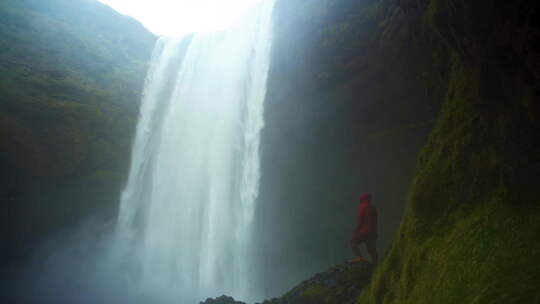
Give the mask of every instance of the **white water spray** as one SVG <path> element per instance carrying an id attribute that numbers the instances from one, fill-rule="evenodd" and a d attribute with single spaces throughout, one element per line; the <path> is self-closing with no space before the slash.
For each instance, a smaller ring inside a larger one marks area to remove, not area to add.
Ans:
<path id="1" fill-rule="evenodd" d="M 140 293 L 150 297 L 155 296 L 196 300 L 201 298 L 226 294 L 246 300 L 258 298 L 257 286 L 253 286 L 255 269 L 252 264 L 251 236 L 252 223 L 259 186 L 259 150 L 260 132 L 263 126 L 263 107 L 270 54 L 272 1 L 265 1 L 242 23 L 224 32 L 199 34 L 181 39 L 161 38 L 157 43 L 147 78 L 133 152 L 130 175 L 126 189 L 122 196 L 117 229 L 117 246 L 129 249 L 123 253 L 134 256 L 138 267 L 135 283 Z"/>

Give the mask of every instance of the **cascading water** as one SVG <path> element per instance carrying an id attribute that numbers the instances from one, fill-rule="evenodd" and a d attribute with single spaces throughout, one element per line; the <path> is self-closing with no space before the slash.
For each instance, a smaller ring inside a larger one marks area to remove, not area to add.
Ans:
<path id="1" fill-rule="evenodd" d="M 185 300 L 227 294 L 246 300 L 257 298 L 257 289 L 253 282 L 254 268 L 251 264 L 250 235 L 259 185 L 259 138 L 263 123 L 263 105 L 270 54 L 272 0 L 261 3 L 243 22 L 223 32 L 195 34 L 181 39 L 161 38 L 157 43 L 147 78 L 133 151 L 130 177 L 122 197 L 117 228 L 117 245 L 128 249 L 124 254 L 134 256 L 138 266 L 135 283 L 142 294 L 150 296 L 170 294 L 172 300 L 180 296 Z"/>

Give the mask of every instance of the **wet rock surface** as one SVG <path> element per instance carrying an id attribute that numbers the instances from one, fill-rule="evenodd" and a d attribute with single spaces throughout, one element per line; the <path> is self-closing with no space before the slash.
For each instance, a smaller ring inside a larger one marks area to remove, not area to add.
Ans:
<path id="1" fill-rule="evenodd" d="M 213 299 L 209 298 L 205 300 L 207 301 L 201 302 L 199 303 L 202 304 L 246 304 L 243 302 L 235 301 L 234 298 L 223 295 L 223 296 Z"/>
<path id="2" fill-rule="evenodd" d="M 369 282 L 373 268 L 371 263 L 365 262 L 356 264 L 346 263 L 335 266 L 324 272 L 318 273 L 311 278 L 302 282 L 283 296 L 279 298 L 270 299 L 258 304 L 330 304 L 337 303 L 342 304 L 355 303 L 357 297 Z M 239 302 L 230 297 L 223 296 L 215 299 L 208 299 L 200 304 L 244 304 L 243 302 Z"/>

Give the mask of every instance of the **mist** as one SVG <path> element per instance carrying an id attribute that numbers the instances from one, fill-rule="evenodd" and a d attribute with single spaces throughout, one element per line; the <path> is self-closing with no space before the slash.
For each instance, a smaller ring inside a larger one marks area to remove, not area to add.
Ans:
<path id="1" fill-rule="evenodd" d="M 256 220 L 256 229 L 259 264 L 264 266 L 260 279 L 268 298 L 284 293 L 311 276 L 350 259 L 352 255 L 349 243 L 354 227 L 354 217 L 360 194 L 366 191 L 373 194 L 373 205 L 378 209 L 379 217 L 377 246 L 382 257 L 388 251 L 401 221 L 408 189 L 414 172 L 417 156 L 430 131 L 433 114 L 422 83 L 416 79 L 405 76 L 418 62 L 398 62 L 394 53 L 381 53 L 372 43 L 378 24 L 366 22 L 361 18 L 377 1 L 327 3 L 323 1 L 316 1 L 308 5 L 284 1 L 276 3 L 274 14 L 274 37 L 265 114 L 265 127 L 261 139 L 261 187 Z M 343 26 L 343 31 L 337 31 L 338 26 Z"/>
<path id="2" fill-rule="evenodd" d="M 348 244 L 354 224 L 354 212 L 361 192 L 371 192 L 381 216 L 378 247 L 382 254 L 388 249 L 401 218 L 406 190 L 414 168 L 416 156 L 427 134 L 432 116 L 422 87 L 413 79 L 400 79 L 397 87 L 388 86 L 394 70 L 380 72 L 381 61 L 366 69 L 362 60 L 370 62 L 373 53 L 366 51 L 365 58 L 320 41 L 337 35 L 324 32 L 324 26 L 356 16 L 347 10 L 354 7 L 360 14 L 368 4 L 339 6 L 278 1 L 275 11 L 271 13 L 272 1 L 258 17 L 250 18 L 225 31 L 158 38 L 151 59 L 135 59 L 124 75 L 143 65 L 147 69 L 142 101 L 122 106 L 139 109 L 139 117 L 131 114 L 124 120 L 88 123 L 88 129 L 99 131 L 86 154 L 77 158 L 90 163 L 91 176 L 108 185 L 110 176 L 123 190 L 112 187 L 106 193 L 115 193 L 109 201 L 91 200 L 101 190 L 82 182 L 67 199 L 52 193 L 50 200 L 40 200 L 37 189 L 29 198 L 34 204 L 57 205 L 63 210 L 79 210 L 75 213 L 66 212 L 64 221 L 53 218 L 57 228 L 38 237 L 46 240 L 44 246 L 27 246 L 32 253 L 23 259 L 24 270 L 15 269 L 16 279 L 6 280 L 3 292 L 10 299 L 38 303 L 198 303 L 206 298 L 227 294 L 249 303 L 279 296 L 313 274 L 348 260 L 352 254 Z M 119 125 L 125 128 L 130 121 L 133 132 L 111 137 L 130 142 L 111 152 L 99 139 Z M 415 115 L 401 109 L 391 110 L 377 102 L 387 96 L 415 104 Z M 102 167 L 115 162 L 108 159 L 92 163 L 94 151 L 123 160 L 130 169 Z M 371 25 L 362 24 L 361 33 L 344 33 L 361 41 L 370 41 Z M 343 61 L 356 63 L 366 75 L 349 71 L 336 71 Z M 95 209 L 107 209 L 107 215 L 75 225 Z M 117 116 L 130 114 L 123 108 L 113 108 Z M 62 179 L 74 178 L 80 171 L 71 170 Z M 95 112 L 99 114 L 107 107 L 102 105 Z M 26 207 L 20 207 L 20 214 L 27 214 Z M 94 82 L 109 84 L 107 80 L 99 79 Z M 325 8 L 324 15 L 315 10 Z M 118 85 L 112 91 L 127 87 Z M 129 94 L 138 90 L 129 87 Z"/>
<path id="3" fill-rule="evenodd" d="M 28 298 L 30 302 L 60 303 L 90 303 L 103 302 L 126 303 L 194 303 L 205 298 L 227 294 L 250 301 L 263 299 L 254 279 L 257 267 L 253 262 L 252 227 L 259 187 L 260 173 L 260 135 L 263 124 L 264 103 L 270 54 L 272 1 L 268 1 L 255 8 L 237 24 L 221 32 L 197 33 L 181 37 L 161 37 L 157 42 L 149 65 L 133 147 L 129 176 L 120 200 L 117 221 L 111 224 L 87 223 L 48 242 L 18 281 L 17 289 L 23 290 L 29 285 L 31 292 L 19 291 L 15 297 Z"/>
<path id="4" fill-rule="evenodd" d="M 3 285 L 4 300 L 16 303 L 147 303 L 197 303 L 201 300 L 197 295 L 187 293 L 182 288 L 164 289 L 145 289 L 140 283 L 142 269 L 138 252 L 127 252 L 125 245 L 128 240 L 124 239 L 116 232 L 116 223 L 112 221 L 106 222 L 96 218 L 84 220 L 79 225 L 62 230 L 35 250 L 30 261 L 19 271 L 17 275 Z"/>
<path id="5" fill-rule="evenodd" d="M 114 261 L 113 239 L 115 222 L 106 223 L 95 219 L 89 219 L 75 227 L 70 228 L 56 234 L 34 251 L 31 260 L 16 277 L 7 284 L 5 295 L 14 302 L 41 303 L 91 303 L 104 302 L 127 303 L 140 303 L 141 297 L 137 294 L 133 280 L 129 279 L 130 275 L 123 266 L 132 262 L 126 257 L 119 261 Z"/>

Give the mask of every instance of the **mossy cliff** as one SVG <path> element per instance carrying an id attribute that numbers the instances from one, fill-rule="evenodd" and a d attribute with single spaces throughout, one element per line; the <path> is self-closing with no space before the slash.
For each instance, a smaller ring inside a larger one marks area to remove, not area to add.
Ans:
<path id="1" fill-rule="evenodd" d="M 5 262 L 12 266 L 13 258 L 22 258 L 37 241 L 57 229 L 99 212 L 113 214 L 129 160 L 131 142 L 138 113 L 141 92 L 149 58 L 156 37 L 133 19 L 121 15 L 97 1 L 83 0 L 5 0 L 0 2 L 0 164 L 2 168 L 0 175 L 0 201 L 2 205 L 1 229 L 5 247 L 1 254 Z"/>
<path id="2" fill-rule="evenodd" d="M 315 261 L 326 263 L 346 250 L 347 226 L 335 218 L 348 218 L 347 203 L 355 204 L 354 192 L 375 189 L 378 207 L 382 210 L 380 228 L 391 227 L 400 218 L 385 210 L 393 208 L 401 215 L 400 205 L 405 205 L 404 215 L 395 234 L 391 228 L 383 232 L 383 239 L 395 236 L 387 256 L 376 269 L 369 288 L 355 300 L 359 303 L 540 303 L 540 237 L 540 199 L 535 190 L 540 172 L 540 60 L 539 3 L 532 1 L 403 0 L 342 1 L 278 1 L 276 8 L 276 33 L 267 104 L 267 124 L 263 139 L 263 168 L 267 167 L 261 186 L 262 213 L 275 217 L 281 203 L 289 212 L 276 228 L 269 219 L 269 232 L 280 236 L 275 240 L 261 233 L 262 249 L 268 256 L 265 261 L 277 256 L 283 265 L 272 264 L 265 281 L 272 293 L 282 287 L 272 287 L 273 276 L 280 277 L 280 267 L 285 267 L 289 279 L 298 277 L 302 269 L 317 268 Z M 301 222 L 306 224 L 306 231 L 288 229 Z M 295 245 L 302 254 L 296 256 L 286 251 Z M 425 143 L 422 125 L 431 133 Z M 413 176 L 407 168 L 416 162 Z M 271 147 L 280 147 L 273 153 L 268 152 Z M 343 165 L 336 164 L 337 156 Z"/>
<path id="3" fill-rule="evenodd" d="M 430 1 L 403 1 L 393 4 L 395 10 L 416 22 L 417 30 L 432 51 L 431 64 L 438 67 L 438 72 L 430 75 L 431 86 L 444 92 L 437 120 L 426 145 L 420 154 L 416 171 L 408 196 L 405 214 L 389 254 L 375 271 L 370 288 L 358 299 L 358 303 L 540 303 L 540 269 L 538 262 L 540 258 L 540 201 L 537 191 L 537 178 L 540 174 L 540 116 L 539 57 L 540 50 L 539 5 L 534 1 L 467 1 L 434 0 Z"/>

